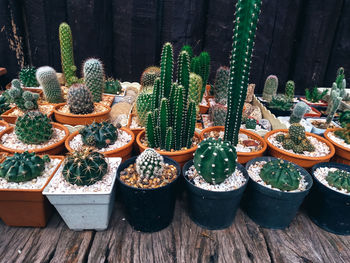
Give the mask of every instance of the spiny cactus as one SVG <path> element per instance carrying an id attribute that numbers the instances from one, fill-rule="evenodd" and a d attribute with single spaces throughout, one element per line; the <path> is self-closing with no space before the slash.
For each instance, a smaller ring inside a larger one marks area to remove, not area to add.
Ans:
<path id="1" fill-rule="evenodd" d="M 271 76 L 268 76 L 265 82 L 263 92 L 263 99 L 267 101 L 268 102 L 270 102 L 276 95 L 278 87 L 278 80 L 277 76 L 273 75 L 269 75 Z"/>
<path id="2" fill-rule="evenodd" d="M 69 88 L 67 98 L 67 103 L 69 107 L 70 112 L 74 114 L 88 114 L 93 112 L 94 110 L 94 104 L 92 98 L 91 92 L 82 84 L 74 84 Z"/>
<path id="3" fill-rule="evenodd" d="M 227 67 L 222 67 L 222 66 L 217 69 L 215 79 L 215 83 L 213 87 L 213 91 L 214 97 L 216 102 L 222 104 L 226 104 L 227 102 L 227 88 L 229 80 L 230 69 Z"/>
<path id="4" fill-rule="evenodd" d="M 36 77 L 40 85 L 43 89 L 45 100 L 49 102 L 50 103 L 60 103 L 64 101 L 61 88 L 56 74 L 56 71 L 52 68 L 48 66 L 44 66 L 39 68 L 36 73 Z"/>
<path id="5" fill-rule="evenodd" d="M 87 150 L 85 151 L 79 151 L 67 156 L 65 161 L 63 171 L 62 169 L 62 174 L 66 181 L 71 184 L 81 186 L 86 185 L 84 186 L 92 185 L 101 180 L 106 173 L 108 169 L 108 165 L 103 155 L 97 152 L 92 152 Z"/>
<path id="6" fill-rule="evenodd" d="M 298 189 L 300 183 L 301 177 L 300 173 L 293 164 L 290 163 L 283 160 L 276 159 L 268 162 L 263 166 L 260 172 L 260 176 L 263 181 L 268 185 L 270 185 L 274 188 L 276 188 L 282 191 L 292 191 Z"/>
<path id="7" fill-rule="evenodd" d="M 345 128 L 340 129 L 335 131 L 334 134 L 345 141 L 348 144 L 350 144 L 350 123 L 348 123 Z"/>
<path id="8" fill-rule="evenodd" d="M 209 113 L 210 119 L 213 122 L 214 126 L 224 126 L 225 124 L 227 112 L 227 107 L 218 103 L 217 103 L 210 107 Z"/>
<path id="9" fill-rule="evenodd" d="M 188 54 L 191 61 L 193 57 L 194 56 L 192 47 L 189 45 L 184 45 L 181 50 L 182 51 L 186 51 Z"/>
<path id="10" fill-rule="evenodd" d="M 160 81 L 160 85 L 161 89 L 159 94 L 160 98 L 165 97 L 169 97 L 169 96 L 171 89 L 173 78 L 173 47 L 171 43 L 167 42 L 168 43 L 165 43 L 162 50 L 161 59 L 161 66 Z M 159 98 L 159 102 L 160 104 L 160 100 Z"/>
<path id="11" fill-rule="evenodd" d="M 79 134 L 81 134 L 83 143 L 86 145 L 98 148 L 99 149 L 105 148 L 112 144 L 114 144 L 118 137 L 118 131 L 116 127 L 112 124 L 108 122 L 96 123 L 95 122 L 90 125 L 88 125 L 83 128 L 79 131 Z"/>
<path id="12" fill-rule="evenodd" d="M 340 123 L 343 128 L 346 127 L 347 124 L 350 123 L 350 111 L 348 110 L 346 111 L 344 111 L 340 113 L 339 120 Z"/>
<path id="13" fill-rule="evenodd" d="M 279 94 L 281 95 L 274 96 L 270 102 L 269 102 L 268 106 L 269 108 L 284 111 L 289 111 L 293 105 L 293 103 L 289 101 L 287 97 L 285 95 Z"/>
<path id="14" fill-rule="evenodd" d="M 0 98 L 0 115 L 4 113 L 5 112 L 10 109 L 9 103 L 8 103 L 6 98 L 5 97 L 1 95 Z"/>
<path id="15" fill-rule="evenodd" d="M 335 171 L 329 171 L 327 176 L 326 179 L 326 180 L 330 186 L 337 188 L 339 190 L 345 190 L 348 192 L 350 192 L 350 173 L 343 170 L 337 170 Z"/>
<path id="16" fill-rule="evenodd" d="M 136 170 L 139 175 L 141 179 L 146 178 L 160 177 L 163 173 L 165 163 L 164 162 L 164 158 L 152 148 L 148 148 L 139 155 L 136 160 L 135 164 Z"/>
<path id="17" fill-rule="evenodd" d="M 20 82 L 17 78 L 11 81 L 12 86 L 8 92 L 8 94 L 11 103 L 15 103 L 18 108 L 23 111 L 33 110 L 38 109 L 38 106 L 37 101 L 39 98 L 39 94 L 30 92 L 31 91 L 24 91 L 21 87 Z"/>
<path id="18" fill-rule="evenodd" d="M 105 88 L 104 92 L 106 93 L 113 94 L 119 94 L 121 92 L 122 88 L 122 87 L 119 80 L 115 80 L 112 78 L 108 78 L 105 82 Z"/>
<path id="19" fill-rule="evenodd" d="M 209 138 L 204 140 L 199 144 L 194 156 L 193 162 L 195 167 L 198 174 L 202 176 L 205 181 L 212 184 L 218 184 L 222 183 L 225 179 L 231 176 L 235 172 L 236 166 L 236 160 L 237 156 L 235 148 L 231 144 L 230 142 L 224 141 L 220 139 L 216 140 L 213 138 Z"/>
<path id="20" fill-rule="evenodd" d="M 326 127 L 324 128 L 328 128 L 332 121 L 333 121 L 335 114 L 339 107 L 343 98 L 340 96 L 336 96 L 336 95 L 334 92 L 335 97 L 331 97 L 332 101 L 330 105 L 329 113 L 328 113 L 325 124 Z"/>
<path id="21" fill-rule="evenodd" d="M 160 68 L 155 66 L 151 66 L 151 67 L 146 68 L 143 72 L 141 76 L 140 83 L 142 87 L 144 87 L 153 86 L 156 78 L 160 78 L 160 72 L 161 72 Z"/>
<path id="22" fill-rule="evenodd" d="M 289 119 L 290 124 L 296 123 L 300 123 L 301 119 L 303 118 L 306 113 L 310 112 L 311 109 L 306 103 L 302 102 L 298 102 L 295 106 L 290 117 L 290 121 Z"/>
<path id="23" fill-rule="evenodd" d="M 38 83 L 36 77 L 36 68 L 31 66 L 27 66 L 27 67 L 22 68 L 20 72 L 19 73 L 19 78 L 22 84 L 26 87 L 38 87 Z"/>
<path id="24" fill-rule="evenodd" d="M 245 127 L 248 129 L 255 129 L 257 125 L 257 123 L 256 119 L 252 118 L 247 118 L 245 123 Z"/>
<path id="25" fill-rule="evenodd" d="M 295 85 L 294 81 L 290 80 L 286 83 L 285 92 L 285 96 L 290 100 L 288 101 L 293 101 L 294 97 L 295 89 Z"/>
<path id="26" fill-rule="evenodd" d="M 73 43 L 71 30 L 69 25 L 66 23 L 61 23 L 59 27 L 59 36 L 60 44 L 61 60 L 62 70 L 64 74 L 68 87 L 72 85 L 73 84 L 78 82 L 78 78 L 76 76 L 76 72 L 77 68 L 74 63 L 73 47 Z"/>
<path id="27" fill-rule="evenodd" d="M 92 58 L 85 61 L 83 70 L 85 82 L 86 87 L 91 91 L 93 98 L 94 102 L 100 102 L 102 99 L 102 95 L 104 91 L 105 87 L 105 79 L 103 66 L 101 62 L 97 59 Z"/>
<path id="28" fill-rule="evenodd" d="M 19 116 L 16 122 L 15 131 L 17 138 L 26 144 L 39 144 L 49 141 L 52 136 L 53 132 L 53 128 L 50 119 L 44 114 L 38 111 L 30 111 L 21 116 Z"/>
<path id="29" fill-rule="evenodd" d="M 201 92 L 202 86 L 202 78 L 198 75 L 194 73 L 191 72 L 190 74 L 189 83 L 189 99 L 195 102 L 196 106 L 201 102 L 200 99 Z"/>
<path id="30" fill-rule="evenodd" d="M 206 87 L 209 78 L 210 70 L 210 56 L 208 52 L 201 52 L 199 56 L 192 59 L 191 65 L 191 72 L 193 72 L 201 76 L 202 78 L 202 88 L 201 93 L 200 100 L 202 100 Z"/>
<path id="31" fill-rule="evenodd" d="M 329 91 L 325 90 L 321 93 L 320 94 L 317 87 L 315 87 L 311 89 L 313 90 L 307 89 L 305 91 L 305 96 L 307 101 L 314 103 L 316 103 L 322 100 L 327 93 Z"/>

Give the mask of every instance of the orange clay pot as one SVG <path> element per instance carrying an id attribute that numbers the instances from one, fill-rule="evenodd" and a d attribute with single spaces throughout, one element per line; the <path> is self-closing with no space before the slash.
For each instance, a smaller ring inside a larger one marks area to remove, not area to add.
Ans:
<path id="1" fill-rule="evenodd" d="M 69 134 L 69 130 L 64 126 L 60 124 L 56 123 L 52 123 L 53 127 L 53 128 L 57 128 L 64 131 L 65 135 L 60 141 L 56 143 L 40 149 L 32 150 L 28 150 L 28 152 L 34 152 L 37 154 L 50 154 L 52 155 L 59 154 L 65 151 L 64 143 L 67 138 Z M 23 150 L 18 150 L 6 147 L 1 144 L 0 145 L 0 151 L 11 153 L 19 152 L 20 153 L 25 151 Z M 8 134 L 13 132 L 14 131 L 14 127 L 10 127 L 0 133 L 0 142 L 2 137 L 2 136 L 7 133 Z"/>
<path id="2" fill-rule="evenodd" d="M 109 113 L 111 110 L 111 108 L 101 104 L 102 103 L 95 103 L 95 105 L 101 105 L 107 108 L 107 110 L 103 112 L 88 114 L 81 114 L 83 115 L 78 114 L 64 113 L 58 111 L 58 107 L 59 108 L 67 104 L 65 103 L 59 103 L 61 104 L 56 104 L 56 105 L 53 110 L 56 121 L 63 124 L 67 124 L 75 126 L 76 125 L 86 125 L 91 124 L 94 122 L 102 122 L 109 119 Z"/>
<path id="3" fill-rule="evenodd" d="M 6 121 L 0 120 L 0 126 L 5 126 L 6 128 L 6 129 L 10 127 L 8 123 Z"/>
<path id="4" fill-rule="evenodd" d="M 5 112 L 1 115 L 1 118 L 8 123 L 13 124 L 15 124 L 17 120 L 18 116 L 16 116 L 8 115 L 17 109 L 17 106 L 14 107 Z M 53 115 L 53 111 L 51 111 L 47 114 L 48 118 L 51 118 Z M 42 105 L 41 103 L 40 105 Z"/>
<path id="5" fill-rule="evenodd" d="M 121 157 L 123 162 L 124 161 L 130 158 L 131 158 L 133 146 L 133 144 L 135 140 L 135 136 L 133 132 L 129 129 L 125 128 L 120 129 L 126 132 L 132 137 L 130 141 L 125 145 L 119 148 L 110 151 L 100 152 L 106 157 Z M 68 137 L 65 142 L 65 146 L 68 151 L 72 153 L 74 151 L 70 146 L 70 142 L 75 136 L 79 134 L 79 131 L 76 131 L 71 134 Z"/>
<path id="6" fill-rule="evenodd" d="M 284 150 L 278 148 L 268 141 L 268 138 L 272 135 L 279 132 L 283 132 L 287 133 L 289 129 L 278 129 L 268 132 L 265 136 L 265 141 L 266 141 L 269 148 L 269 151 L 272 156 L 286 160 L 290 161 L 304 168 L 310 168 L 315 165 L 322 162 L 328 162 L 332 158 L 335 153 L 335 149 L 333 145 L 327 140 L 319 136 L 312 133 L 306 132 L 306 136 L 311 136 L 324 143 L 330 148 L 330 152 L 327 156 L 317 157 L 313 157 L 303 156 L 298 154 L 290 153 Z"/>
<path id="7" fill-rule="evenodd" d="M 332 160 L 332 161 L 343 164 L 350 165 L 350 149 L 349 149 L 338 143 L 331 140 L 329 136 L 327 135 L 331 132 L 342 129 L 343 128 L 333 128 L 331 129 L 327 129 L 324 134 L 324 137 L 331 143 L 332 143 L 335 148 L 335 154 Z"/>
<path id="8" fill-rule="evenodd" d="M 259 157 L 263 156 L 267 148 L 267 145 L 263 138 L 254 132 L 243 129 L 240 129 L 240 133 L 245 134 L 254 140 L 259 141 L 262 146 L 262 149 L 258 151 L 254 152 L 237 152 L 238 161 L 240 164 L 244 164 L 248 162 L 248 161 L 257 157 Z M 224 131 L 224 126 L 212 126 L 214 127 L 209 127 L 203 130 L 200 134 L 201 141 L 202 139 L 203 141 L 205 137 L 204 135 L 212 131 Z"/>
<path id="9" fill-rule="evenodd" d="M 138 134 L 144 130 L 144 128 L 130 128 L 130 127 L 132 123 L 132 118 L 136 117 L 136 114 L 132 113 L 131 113 L 128 120 L 127 128 L 131 130 L 134 134 L 136 138 Z"/>
<path id="10" fill-rule="evenodd" d="M 209 108 L 209 106 L 201 105 L 200 103 L 199 108 L 199 112 L 202 114 L 206 114 L 208 112 Z"/>
<path id="11" fill-rule="evenodd" d="M 57 170 L 61 165 L 64 159 L 64 156 L 49 156 L 52 158 L 60 159 L 61 161 L 57 166 L 54 172 L 50 176 L 47 180 L 44 186 L 40 189 L 0 189 L 0 217 L 6 225 L 12 226 L 41 227 L 45 227 L 49 218 L 51 215 L 53 210 L 51 205 L 47 199 L 42 193 L 44 189 L 50 181 Z"/>
<path id="12" fill-rule="evenodd" d="M 181 167 L 182 168 L 186 162 L 192 159 L 193 159 L 193 155 L 197 148 L 197 145 L 187 150 L 181 150 L 172 152 L 168 151 L 156 151 L 162 155 L 166 156 L 178 162 Z M 149 147 L 144 146 L 141 142 L 141 140 L 145 135 L 145 130 L 141 131 L 136 138 L 136 141 L 139 148 L 140 152 L 142 152 Z M 199 134 L 195 131 L 195 137 L 199 139 L 200 138 Z"/>

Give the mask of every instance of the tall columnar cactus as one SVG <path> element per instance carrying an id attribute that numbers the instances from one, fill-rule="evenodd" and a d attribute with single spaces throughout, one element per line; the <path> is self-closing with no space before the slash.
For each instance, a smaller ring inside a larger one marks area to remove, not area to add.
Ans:
<path id="1" fill-rule="evenodd" d="M 62 70 L 65 76 L 66 82 L 68 86 L 70 86 L 75 83 L 77 83 L 78 79 L 76 76 L 76 72 L 77 68 L 74 63 L 73 45 L 72 34 L 70 27 L 67 23 L 61 23 L 59 27 L 59 38 L 60 42 L 61 60 Z"/>
<path id="2" fill-rule="evenodd" d="M 190 58 L 191 61 L 193 57 L 193 50 L 191 46 L 189 45 L 184 45 L 181 50 L 182 51 L 186 51 L 188 54 Z"/>
<path id="3" fill-rule="evenodd" d="M 191 72 L 190 74 L 189 85 L 189 99 L 195 102 L 197 106 L 201 102 L 200 99 L 201 92 L 202 86 L 202 78 L 198 75 L 194 73 Z"/>
<path id="4" fill-rule="evenodd" d="M 158 177 L 162 176 L 164 168 L 165 163 L 164 162 L 164 158 L 152 148 L 148 148 L 140 154 L 137 158 L 135 163 L 136 165 L 136 170 L 139 175 L 141 179 L 146 178 L 154 177 Z"/>
<path id="5" fill-rule="evenodd" d="M 38 85 L 38 83 L 36 77 L 36 68 L 31 66 L 29 66 L 21 69 L 21 70 L 19 73 L 19 78 L 22 84 L 26 87 L 37 87 Z"/>
<path id="6" fill-rule="evenodd" d="M 86 126 L 79 131 L 79 134 L 81 134 L 83 143 L 86 145 L 98 148 L 99 149 L 105 148 L 112 144 L 114 144 L 118 137 L 118 131 L 116 127 L 112 124 L 108 122 L 103 122 L 101 123 L 93 123 L 89 125 Z"/>
<path id="7" fill-rule="evenodd" d="M 290 124 L 297 123 L 299 123 L 306 113 L 310 111 L 311 109 L 306 103 L 302 102 L 298 102 L 295 106 L 290 117 L 290 121 L 289 119 Z"/>
<path id="8" fill-rule="evenodd" d="M 184 90 L 184 101 L 186 101 L 187 103 L 189 90 L 190 72 L 190 59 L 188 54 L 187 51 L 181 51 L 178 58 L 178 72 L 177 70 L 178 76 L 178 84 L 183 86 Z"/>
<path id="9" fill-rule="evenodd" d="M 103 67 L 102 63 L 97 59 L 92 58 L 85 61 L 83 70 L 84 74 L 85 84 L 87 88 L 91 91 L 93 98 L 94 102 L 98 102 L 102 100 L 102 95 L 104 91 L 105 85 L 105 79 Z"/>
<path id="10" fill-rule="evenodd" d="M 293 101 L 294 97 L 295 89 L 295 85 L 294 81 L 290 80 L 286 83 L 285 92 L 285 94 L 287 98 L 291 101 Z"/>
<path id="11" fill-rule="evenodd" d="M 83 84 L 74 84 L 69 88 L 67 98 L 67 102 L 70 112 L 74 114 L 88 114 L 93 112 L 94 110 L 94 105 L 91 93 Z"/>
<path id="12" fill-rule="evenodd" d="M 207 82 L 209 78 L 210 70 L 210 56 L 208 52 L 201 52 L 199 56 L 192 59 L 191 66 L 191 72 L 193 72 L 201 76 L 203 81 L 201 93 L 201 100 L 202 100 L 206 87 Z"/>
<path id="13" fill-rule="evenodd" d="M 56 71 L 52 68 L 48 66 L 44 66 L 39 68 L 36 73 L 36 77 L 39 83 L 43 89 L 45 100 L 49 102 L 50 103 L 60 103 L 64 101 L 61 88 L 56 74 Z"/>
<path id="14" fill-rule="evenodd" d="M 225 124 L 227 112 L 227 107 L 224 105 L 217 103 L 210 107 L 210 109 L 209 114 L 210 118 L 214 125 L 215 126 L 224 126 Z"/>
<path id="15" fill-rule="evenodd" d="M 327 176 L 326 179 L 326 180 L 330 186 L 332 186 L 340 190 L 345 190 L 349 192 L 350 192 L 350 173 L 343 170 L 337 170 L 335 171 L 329 171 Z"/>
<path id="16" fill-rule="evenodd" d="M 151 67 L 146 68 L 143 72 L 141 76 L 140 83 L 142 87 L 154 86 L 155 79 L 160 77 L 160 68 L 155 66 L 151 66 Z"/>
<path id="17" fill-rule="evenodd" d="M 213 88 L 213 92 L 216 103 L 225 104 L 227 103 L 227 90 L 229 79 L 230 69 L 227 67 L 222 66 L 217 69 L 215 78 L 215 82 Z"/>
<path id="18" fill-rule="evenodd" d="M 147 122 L 147 113 L 152 110 L 152 92 L 151 94 L 150 90 L 142 90 L 144 91 L 140 92 L 136 100 L 136 111 L 138 119 L 139 125 L 142 125 L 140 126 L 145 127 Z"/>
<path id="19" fill-rule="evenodd" d="M 228 87 L 228 108 L 225 126 L 225 134 L 224 139 L 231 142 L 233 145 L 237 145 L 238 141 L 238 136 L 242 118 L 242 114 L 244 103 L 246 98 L 249 81 L 249 76 L 251 59 L 254 43 L 256 28 L 261 5 L 261 0 L 238 0 L 236 7 L 236 19 L 234 28 L 232 52 L 230 60 L 230 77 Z"/>
<path id="20" fill-rule="evenodd" d="M 271 76 L 268 76 L 265 82 L 263 92 L 263 99 L 267 101 L 268 102 L 270 102 L 277 93 L 278 85 L 278 80 L 277 76 L 273 75 L 269 75 Z"/>
<path id="21" fill-rule="evenodd" d="M 328 115 L 333 107 L 333 101 L 334 101 L 338 100 L 335 98 L 340 97 L 343 99 L 346 97 L 346 81 L 344 72 L 344 68 L 340 67 L 337 72 L 336 80 L 335 81 L 332 86 L 332 88 L 330 94 L 330 100 L 328 104 L 328 106 L 326 110 L 326 112 Z"/>
<path id="22" fill-rule="evenodd" d="M 334 118 L 335 114 L 339 107 L 343 98 L 341 96 L 337 96 L 333 98 L 332 99 L 331 97 L 332 101 L 329 112 L 327 116 L 325 125 L 327 129 L 329 125 L 330 125 Z"/>
<path id="23" fill-rule="evenodd" d="M 165 43 L 162 50 L 161 59 L 161 63 L 160 84 L 161 88 L 160 93 L 160 98 L 164 97 L 168 97 L 170 93 L 173 79 L 173 47 L 171 43 Z"/>
<path id="24" fill-rule="evenodd" d="M 235 149 L 230 142 L 224 141 L 220 139 L 216 140 L 213 138 L 208 138 L 203 141 L 199 144 L 194 156 L 193 162 L 197 172 L 210 184 L 219 184 L 234 173 L 236 168 L 236 161 L 237 155 Z"/>
<path id="25" fill-rule="evenodd" d="M 10 89 L 9 88 L 8 93 L 7 93 L 11 103 L 15 103 L 18 108 L 23 111 L 33 110 L 38 109 L 38 106 L 37 101 L 39 98 L 39 94 L 30 92 L 31 91 L 24 91 L 21 87 L 20 82 L 18 79 L 14 79 L 11 83 L 12 85 Z"/>

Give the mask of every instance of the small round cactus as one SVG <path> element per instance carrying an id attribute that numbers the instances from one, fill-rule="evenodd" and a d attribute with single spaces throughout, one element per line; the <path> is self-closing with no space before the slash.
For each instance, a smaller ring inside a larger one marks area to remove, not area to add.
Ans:
<path id="1" fill-rule="evenodd" d="M 327 176 L 326 179 L 326 180 L 330 186 L 332 186 L 338 189 L 339 190 L 345 190 L 349 192 L 350 192 L 350 173 L 343 170 L 338 170 L 334 171 L 329 171 Z"/>
<path id="2" fill-rule="evenodd" d="M 82 137 L 83 143 L 86 145 L 95 147 L 99 149 L 101 149 L 107 147 L 112 144 L 117 140 L 118 136 L 118 132 L 116 127 L 112 124 L 108 122 L 103 122 L 101 123 L 95 123 L 86 126 L 78 132 L 82 135 Z"/>
<path id="3" fill-rule="evenodd" d="M 255 129 L 257 125 L 257 120 L 256 120 L 253 118 L 248 118 L 247 117 L 246 122 L 245 124 L 247 129 Z"/>
<path id="4" fill-rule="evenodd" d="M 36 77 L 39 83 L 43 89 L 44 95 L 46 100 L 51 103 L 59 103 L 63 101 L 63 97 L 62 92 L 56 72 L 54 69 L 48 66 L 44 66 L 39 68 L 36 73 Z"/>
<path id="5" fill-rule="evenodd" d="M 69 107 L 70 112 L 74 114 L 88 114 L 93 112 L 95 107 L 93 101 L 92 95 L 90 91 L 85 85 L 81 84 L 74 84 L 69 88 L 67 98 L 67 103 Z"/>
<path id="6" fill-rule="evenodd" d="M 20 69 L 22 70 L 19 73 L 19 78 L 22 83 L 25 87 L 37 87 L 38 85 L 38 83 L 36 77 L 36 70 L 34 67 L 30 66 Z"/>
<path id="7" fill-rule="evenodd" d="M 136 170 L 140 177 L 141 178 L 145 178 L 158 177 L 162 175 L 164 166 L 164 160 L 162 156 L 153 149 L 152 148 L 148 148 L 137 157 L 136 162 Z"/>
<path id="8" fill-rule="evenodd" d="M 160 77 L 160 68 L 158 67 L 152 66 L 145 69 L 141 76 L 140 83 L 142 87 L 154 86 L 155 79 Z"/>

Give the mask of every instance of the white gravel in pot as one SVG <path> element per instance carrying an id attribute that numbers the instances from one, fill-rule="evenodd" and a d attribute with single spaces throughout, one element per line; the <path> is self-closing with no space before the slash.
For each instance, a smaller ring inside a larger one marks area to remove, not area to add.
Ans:
<path id="1" fill-rule="evenodd" d="M 41 189 L 46 183 L 49 177 L 50 177 L 57 167 L 61 160 L 62 159 L 55 158 L 51 158 L 51 161 L 45 164 L 45 169 L 42 174 L 42 175 L 30 181 L 15 183 L 17 182 L 7 182 L 4 178 L 0 177 L 0 189 Z"/>
<path id="2" fill-rule="evenodd" d="M 334 187 L 329 185 L 326 179 L 326 176 L 327 178 L 329 172 L 333 172 L 342 169 L 340 169 L 333 167 L 320 167 L 316 169 L 313 174 L 322 184 L 331 189 L 337 192 L 345 194 L 350 195 L 350 192 L 346 191 L 348 190 L 342 189 L 340 190 Z"/>
<path id="3" fill-rule="evenodd" d="M 6 126 L 0 126 L 0 132 L 1 132 L 6 129 Z"/>
<path id="4" fill-rule="evenodd" d="M 196 186 L 205 190 L 221 192 L 230 191 L 240 188 L 246 181 L 246 179 L 241 171 L 240 171 L 237 167 L 235 172 L 223 182 L 219 184 L 214 185 L 207 182 L 206 182 L 202 176 L 198 174 L 194 166 L 193 164 L 186 172 L 186 175 L 189 180 Z"/>
<path id="5" fill-rule="evenodd" d="M 334 132 L 329 132 L 328 135 L 329 138 L 336 143 L 337 143 L 349 149 L 350 149 L 350 144 L 346 143 L 345 140 L 335 135 Z"/>
<path id="6" fill-rule="evenodd" d="M 258 162 L 253 163 L 255 164 L 250 165 L 248 171 L 247 169 L 250 178 L 256 182 L 263 186 L 271 189 L 277 191 L 282 191 L 280 190 L 280 189 L 272 187 L 271 185 L 267 184 L 262 180 L 260 176 L 260 172 L 263 167 L 267 162 L 268 161 L 262 161 Z M 283 191 L 281 192 L 296 192 L 305 191 L 307 187 L 308 184 L 306 180 L 305 181 L 305 176 L 303 176 L 299 171 L 299 173 L 302 177 L 300 181 L 298 189 L 290 191 Z"/>
<path id="7" fill-rule="evenodd" d="M 138 124 L 137 119 L 136 117 L 132 117 L 130 128 L 133 129 L 139 129 L 144 128 Z"/>

